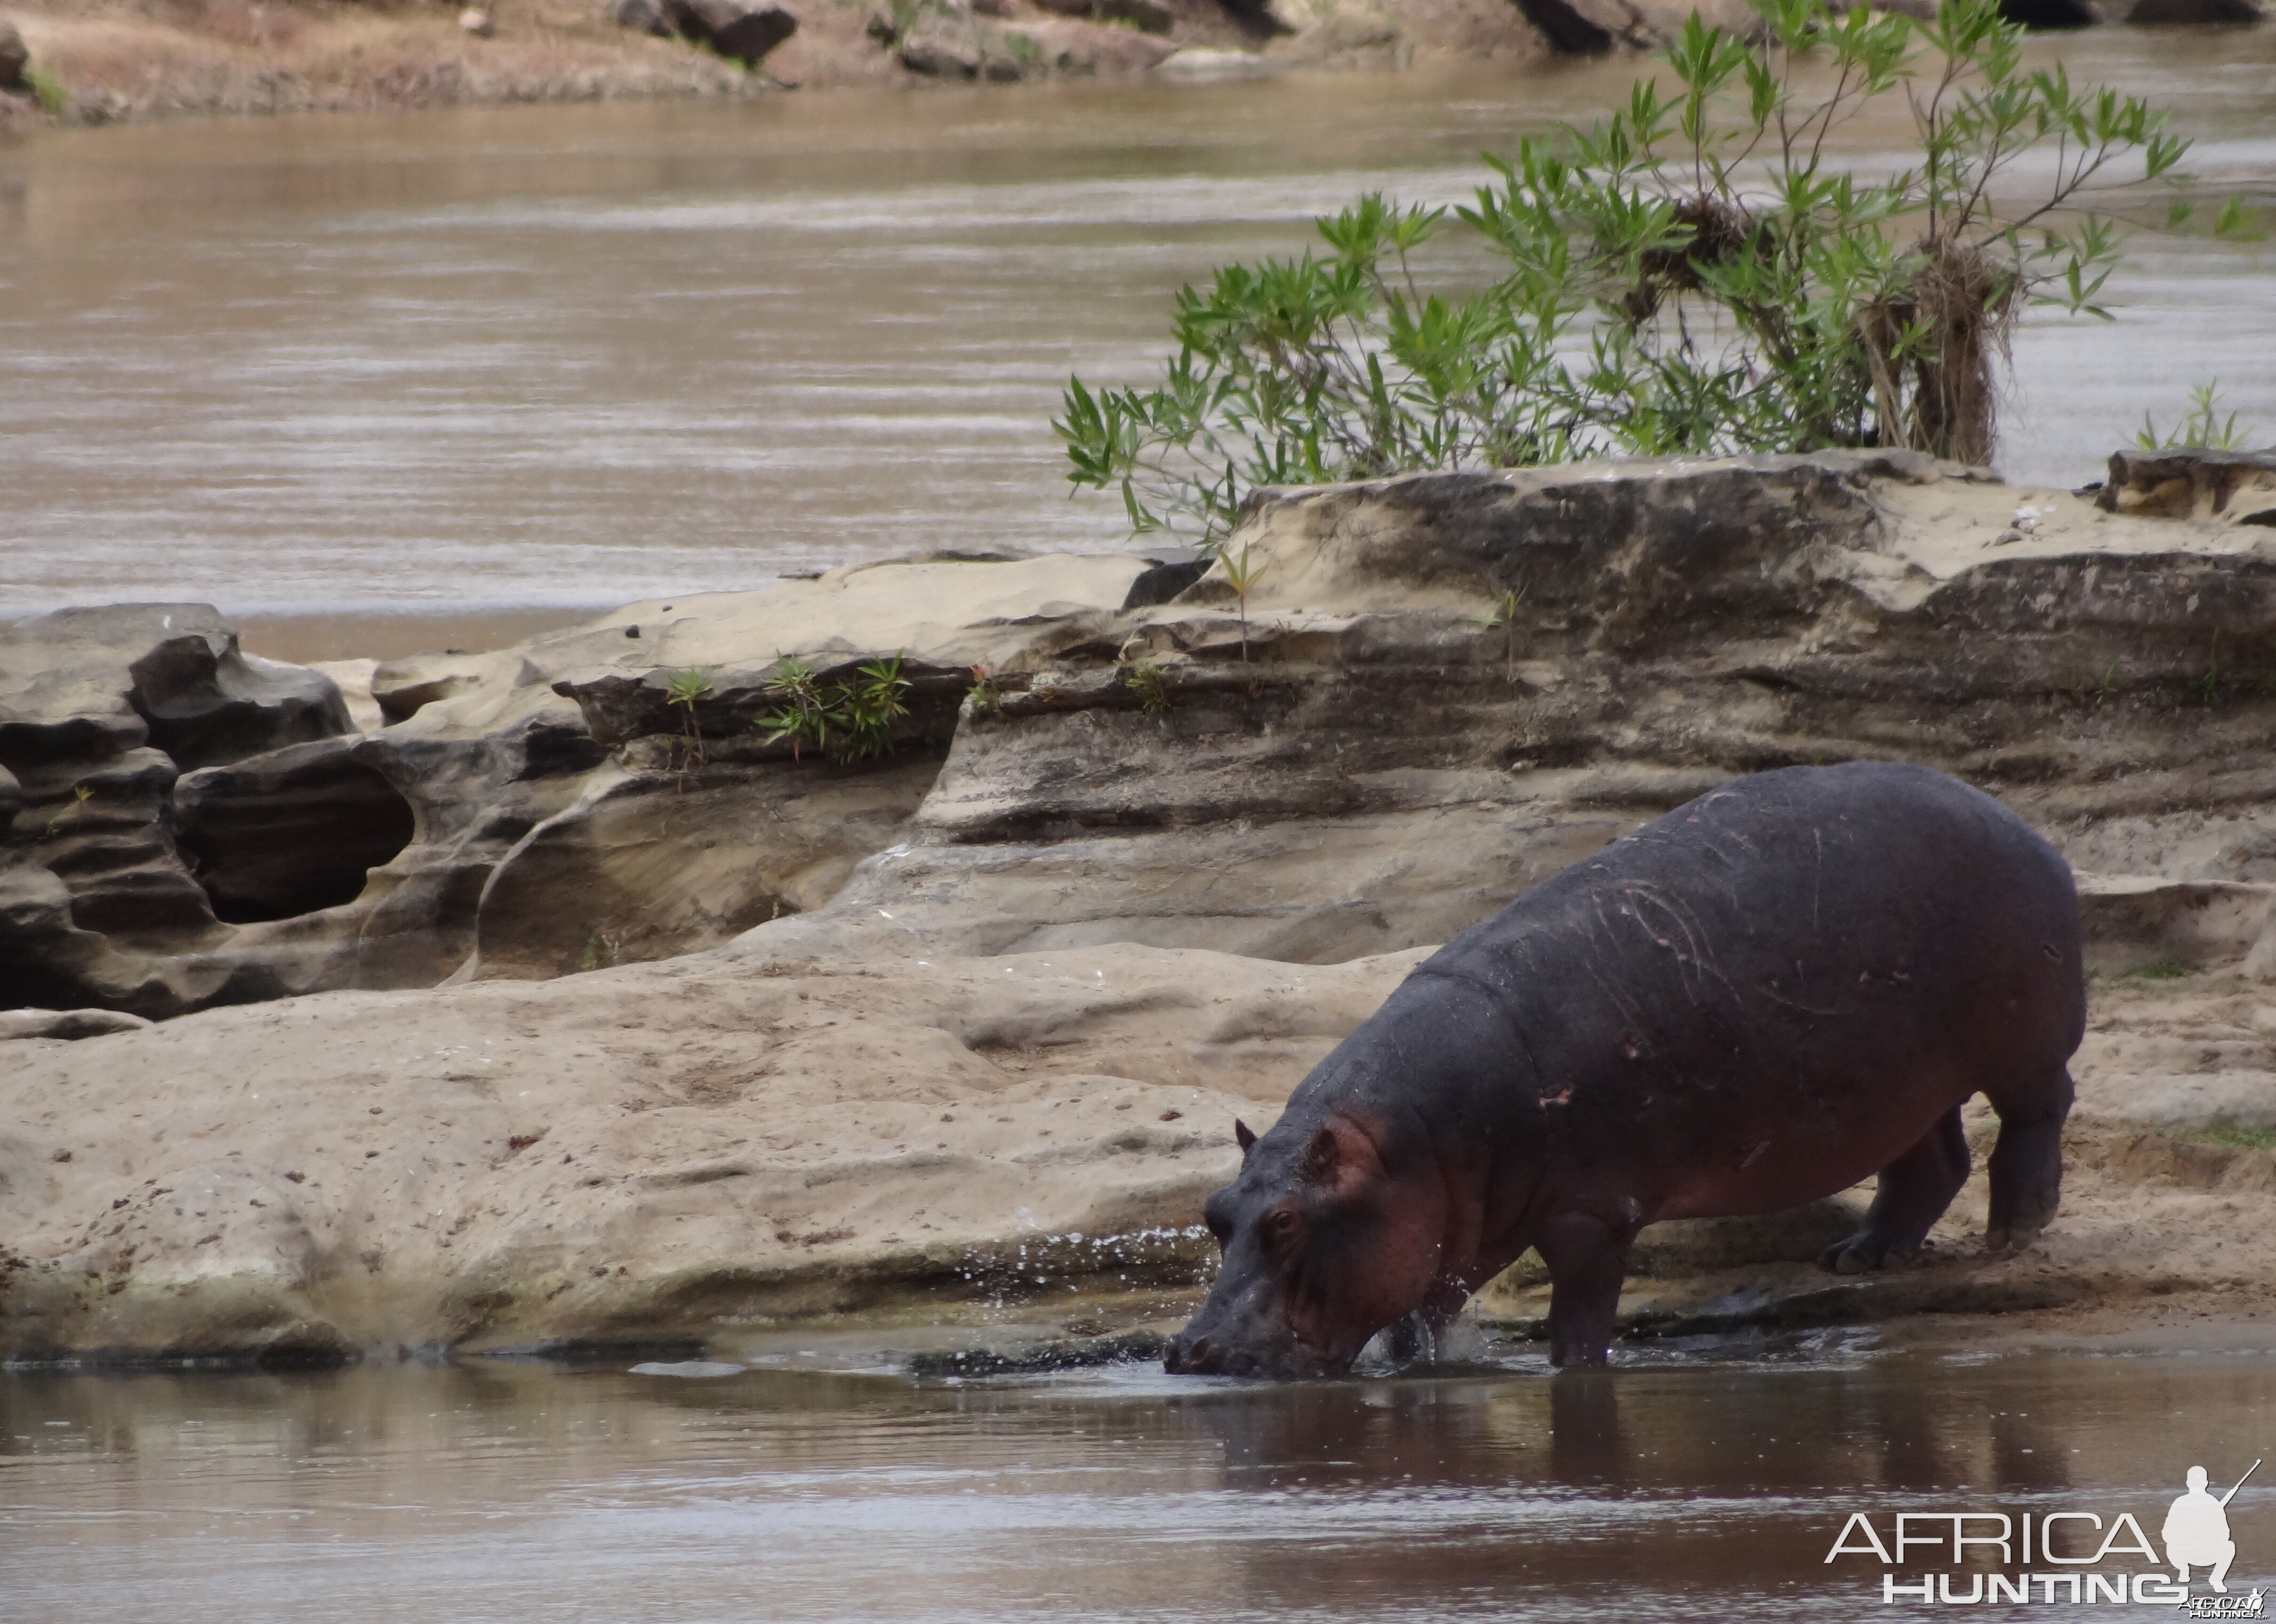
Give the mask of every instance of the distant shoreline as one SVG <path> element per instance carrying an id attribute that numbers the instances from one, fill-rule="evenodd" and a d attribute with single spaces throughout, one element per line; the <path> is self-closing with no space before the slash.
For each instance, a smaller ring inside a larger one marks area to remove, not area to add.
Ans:
<path id="1" fill-rule="evenodd" d="M 326 0 L 224 0 L 156 13 L 119 0 L 24 0 L 0 8 L 21 34 L 46 95 L 0 95 L 0 136 L 47 128 L 178 118 L 652 100 L 752 100 L 797 89 L 1131 77 L 1188 48 L 1202 54 L 1176 77 L 1235 77 L 1286 68 L 1397 66 L 1415 58 L 1542 61 L 1553 52 L 1516 5 L 1483 7 L 1426 0 L 1368 7 L 1369 28 L 1347 27 L 1331 3 L 1290 11 L 1286 0 L 1246 11 L 1210 0 L 1150 0 L 1146 27 L 1101 20 L 1111 4 L 1067 12 L 1068 0 L 937 0 L 896 36 L 891 7 L 860 0 L 799 0 L 797 32 L 751 67 L 679 39 L 656 37 L 612 21 L 601 0 L 489 0 L 487 34 L 462 27 L 460 0 L 406 0 L 395 5 L 343 5 Z"/>

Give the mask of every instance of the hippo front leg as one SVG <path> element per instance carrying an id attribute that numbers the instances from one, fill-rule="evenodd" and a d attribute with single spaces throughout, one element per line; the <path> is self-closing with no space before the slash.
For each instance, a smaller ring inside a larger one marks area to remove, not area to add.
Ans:
<path id="1" fill-rule="evenodd" d="M 1626 1261 L 1633 1233 L 1586 1213 L 1566 1213 L 1548 1219 L 1534 1241 L 1551 1279 L 1551 1297 L 1549 1324 L 1551 1364 L 1556 1367 L 1605 1365 L 1625 1275 Z"/>

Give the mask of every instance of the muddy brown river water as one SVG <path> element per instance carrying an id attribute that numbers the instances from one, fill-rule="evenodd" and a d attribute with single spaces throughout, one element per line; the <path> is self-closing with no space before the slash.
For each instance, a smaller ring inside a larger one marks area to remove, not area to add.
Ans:
<path id="1" fill-rule="evenodd" d="M 1312 216 L 1376 186 L 1413 201 L 1460 199 L 1486 174 L 1477 157 L 1559 118 L 1588 118 L 1622 92 L 1633 68 L 1619 63 L 1539 71 L 1357 75 L 1198 87 L 1151 84 L 787 96 L 758 104 L 591 106 L 160 125 L 52 135 L 0 153 L 0 613 L 125 596 L 205 599 L 252 619 L 267 650 L 299 658 L 512 638 L 542 614 L 762 581 L 781 572 L 937 544 L 1106 548 L 1122 537 L 1119 502 L 1069 499 L 1049 421 L 1065 377 L 1142 378 L 1161 357 L 1171 291 L 1231 258 L 1301 250 Z M 2219 378 L 2244 417 L 2276 437 L 2276 247 L 2162 243 L 2113 288 L 2116 323 L 2039 323 L 2021 336 L 2004 464 L 2014 477 L 2086 480 L 2148 409 L 2175 418 L 2193 382 Z M 2276 191 L 2276 29 L 2183 34 L 2115 30 L 2037 41 L 2033 53 L 2175 107 L 2207 186 Z M 1860 130 L 1853 156 L 1886 162 L 1885 132 Z"/>
<path id="2" fill-rule="evenodd" d="M 1991 1576 L 2052 1575 L 2053 1598 L 1969 1608 L 2008 1618 L 2182 1617 L 2171 1601 L 2132 1602 L 2134 1575 L 2155 1572 L 2118 1519 L 2128 1514 L 2152 1541 L 2189 1465 L 2205 1464 L 2219 1492 L 2276 1442 L 2276 1354 L 2091 1341 L 2054 1350 L 1893 1345 L 1857 1332 L 1625 1349 L 1609 1375 L 1549 1377 L 1536 1347 L 1496 1345 L 1458 1371 L 1281 1386 L 1168 1377 L 1146 1366 L 966 1383 L 911 1380 L 881 1348 L 791 1339 L 696 1366 L 564 1370 L 498 1361 L 307 1374 L 0 1377 L 0 1617 L 86 1624 L 363 1624 L 367 1620 L 681 1624 L 756 1620 L 1828 1620 L 1951 1616 L 1912 1589 L 1930 1582 L 1963 1597 Z M 2238 1600 L 2276 1576 L 2276 1487 L 2256 1476 L 2228 1506 Z M 1851 1524 L 1945 1540 L 1954 1512 L 2007 1516 L 2010 1551 L 1915 1544 L 1886 1568 Z M 2021 1552 L 2021 1519 L 2061 1512 L 2052 1561 Z M 2067 1601 L 2067 1572 L 2127 1585 L 2128 1604 Z M 1884 1574 L 1908 1590 L 1884 1601 Z"/>

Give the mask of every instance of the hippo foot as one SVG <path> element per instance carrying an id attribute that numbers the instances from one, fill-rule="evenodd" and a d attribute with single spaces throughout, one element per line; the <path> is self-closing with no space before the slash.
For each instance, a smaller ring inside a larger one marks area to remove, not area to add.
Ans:
<path id="1" fill-rule="evenodd" d="M 1917 1253 L 1917 1248 L 1898 1248 L 1870 1232 L 1863 1232 L 1827 1248 L 1818 1258 L 1820 1266 L 1836 1274 L 1851 1275 L 1877 1271 L 1887 1266 L 1909 1262 Z"/>
<path id="2" fill-rule="evenodd" d="M 1987 1253 L 1997 1256 L 2011 1255 L 2027 1249 L 2037 1238 L 2045 1226 L 2032 1225 L 2010 1227 L 1995 1226 L 1986 1230 L 1985 1248 Z"/>

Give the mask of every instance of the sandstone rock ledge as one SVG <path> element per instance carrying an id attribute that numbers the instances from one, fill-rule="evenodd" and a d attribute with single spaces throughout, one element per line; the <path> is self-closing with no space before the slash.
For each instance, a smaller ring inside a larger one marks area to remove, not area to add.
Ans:
<path id="1" fill-rule="evenodd" d="M 1650 1236 L 1634 1309 L 1640 1329 L 2265 1289 L 2276 1178 L 2271 897 L 2276 897 L 2276 563 L 2257 474 L 2119 467 L 2109 507 L 1904 455 L 1855 454 L 1431 476 L 1263 497 L 1234 543 L 1261 571 L 1248 599 L 1177 558 L 936 558 L 846 569 L 758 593 L 639 604 L 499 653 L 391 662 L 347 695 L 327 676 L 254 662 L 193 605 L 73 613 L 0 630 L 0 1004 L 158 1019 L 14 1017 L 0 1037 L 0 1357 L 346 1356 L 359 1349 L 696 1337 L 785 1317 L 998 1302 L 1036 1313 L 1101 1290 L 1188 1291 L 1209 1248 L 1189 1225 L 1233 1162 L 1231 1116 L 1262 1126 L 1288 1089 L 1433 944 L 1636 823 L 1741 771 L 1858 756 L 1907 756 L 1967 777 L 2036 820 L 2082 869 L 2096 992 L 2065 1219 L 2037 1249 L 1996 1264 L 1974 1257 L 1965 1200 L 1928 1269 L 1836 1288 L 1802 1267 L 1838 1212 Z M 784 655 L 832 671 L 897 652 L 914 685 L 892 755 L 859 765 L 799 759 L 752 728 Z M 706 672 L 693 757 L 670 674 Z M 1522 1270 L 1491 1294 L 1498 1312 L 1528 1312 Z"/>
<path id="2" fill-rule="evenodd" d="M 418 992 L 328 994 L 91 1037 L 8 1043 L 0 1189 L 0 1359 L 126 1364 L 186 1360 L 323 1363 L 376 1352 L 696 1342 L 827 1316 L 1113 1324 L 1172 1315 L 1196 1296 L 1212 1248 L 1195 1223 L 1202 1198 L 1237 1167 L 1231 1119 L 1267 1125 L 1290 1087 L 1422 956 L 1422 949 L 1323 968 L 1128 945 L 983 959 L 771 965 L 733 949 L 540 983 L 499 983 Z M 2276 1125 L 2276 1013 L 2254 984 L 2219 975 L 2099 983 L 2073 1129 L 2065 1212 L 2032 1249 L 2011 1258 L 1981 1256 L 1984 1194 L 1979 1172 L 1917 1267 L 1857 1281 L 1823 1275 L 1809 1261 L 1865 1195 L 1771 1219 L 1665 1226 L 1645 1235 L 1624 1317 L 1637 1335 L 1876 1320 L 1908 1314 L 2122 1308 L 2174 1298 L 2242 1314 L 2276 1279 L 2276 1151 L 2219 1142 L 2206 1123 Z M 1537 1273 L 1522 1263 L 1483 1296 L 1487 1314 L 1521 1322 L 1546 1311 Z"/>

